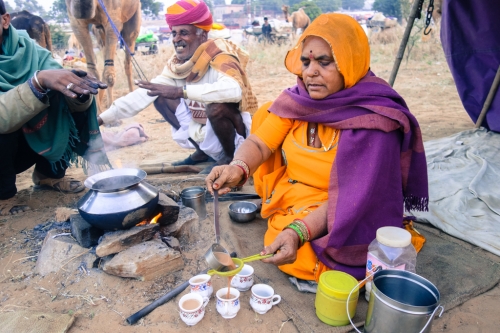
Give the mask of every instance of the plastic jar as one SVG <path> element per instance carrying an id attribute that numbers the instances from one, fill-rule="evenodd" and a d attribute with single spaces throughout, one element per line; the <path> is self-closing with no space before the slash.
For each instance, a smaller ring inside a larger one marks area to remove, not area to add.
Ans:
<path id="1" fill-rule="evenodd" d="M 371 242 L 368 249 L 366 272 L 367 277 L 375 272 L 379 266 L 383 269 L 390 269 L 403 270 L 415 272 L 416 261 L 417 253 L 414 247 L 411 243 L 411 235 L 407 230 L 396 227 L 382 227 L 377 230 L 376 235 L 376 239 Z M 365 297 L 368 302 L 370 297 L 372 278 L 367 280 L 365 287 Z"/>
<path id="2" fill-rule="evenodd" d="M 354 318 L 359 295 L 359 290 L 357 286 L 358 282 L 354 277 L 346 273 L 332 270 L 322 273 L 319 280 L 315 301 L 316 314 L 319 319 L 325 323 L 332 326 L 344 326 L 350 323 L 346 310 L 347 298 L 352 289 L 356 287 L 351 296 L 349 302 L 349 316 Z"/>

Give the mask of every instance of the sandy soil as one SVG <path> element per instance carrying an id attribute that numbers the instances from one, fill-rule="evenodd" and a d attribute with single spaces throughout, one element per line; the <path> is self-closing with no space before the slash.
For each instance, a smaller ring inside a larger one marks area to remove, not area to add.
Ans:
<path id="1" fill-rule="evenodd" d="M 38 246 L 31 240 L 26 241 L 26 233 L 36 225 L 53 219 L 55 207 L 74 207 L 81 194 L 67 195 L 52 191 L 33 189 L 31 181 L 31 169 L 18 176 L 19 197 L 29 202 L 34 211 L 20 216 L 0 218 L 0 312 L 28 309 L 62 313 L 75 314 L 77 318 L 69 332 L 89 331 L 100 332 L 138 332 L 183 331 L 189 330 L 174 311 L 167 314 L 162 307 L 151 314 L 134 327 L 126 326 L 124 318 L 146 305 L 195 272 L 197 268 L 187 265 L 184 273 L 165 277 L 149 283 L 119 278 L 94 271 L 89 276 L 80 272 L 62 272 L 42 277 L 33 273 Z M 401 94 L 420 123 L 425 141 L 439 138 L 473 127 L 473 123 L 464 110 L 456 91 L 453 80 L 437 40 L 431 40 L 420 45 L 408 62 L 402 63 L 395 85 L 396 90 Z M 170 162 L 187 156 L 189 151 L 178 147 L 172 140 L 169 126 L 153 108 L 149 107 L 133 119 L 125 120 L 124 124 L 135 122 L 141 123 L 150 139 L 144 144 L 124 148 L 110 152 L 109 157 L 115 167 L 136 167 L 141 163 L 152 161 Z M 500 318 L 491 310 L 497 308 L 500 297 L 499 286 L 444 314 L 442 318 L 434 322 L 432 332 L 491 332 L 499 330 Z M 252 60 L 249 65 L 248 71 L 251 83 L 260 103 L 273 99 L 285 88 L 294 84 L 295 78 L 285 70 L 282 61 L 287 49 L 274 47 L 263 51 L 254 45 L 248 45 Z M 281 325 L 287 318 L 277 310 L 270 315 L 257 318 L 251 312 L 241 315 L 224 325 L 224 331 L 236 332 L 279 331 L 295 333 L 296 329 L 291 322 Z M 372 71 L 388 80 L 398 46 L 396 43 L 372 45 Z M 138 56 L 138 62 L 147 69 L 150 77 L 158 73 L 161 63 L 170 50 L 162 48 L 159 56 Z M 205 325 L 190 329 L 214 331 L 215 323 L 219 318 L 212 308 Z M 115 98 L 127 93 L 122 71 L 124 67 L 116 66 L 119 75 Z M 70 168 L 68 174 L 81 180 L 86 179 L 81 169 Z M 186 253 L 185 259 L 188 264 L 197 261 Z M 222 281 L 216 281 L 217 287 L 222 287 Z M 241 311 L 251 311 L 248 306 Z M 104 131 L 116 131 L 115 127 Z"/>

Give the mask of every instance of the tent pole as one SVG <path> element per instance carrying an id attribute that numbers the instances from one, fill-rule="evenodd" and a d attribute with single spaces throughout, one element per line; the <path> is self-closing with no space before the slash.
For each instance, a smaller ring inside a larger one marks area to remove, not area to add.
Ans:
<path id="1" fill-rule="evenodd" d="M 497 71 L 493 82 L 486 99 L 480 114 L 476 122 L 475 127 L 475 128 L 479 128 L 482 124 L 485 118 L 487 112 L 495 96 L 498 87 L 500 83 L 500 65 Z"/>
<path id="2" fill-rule="evenodd" d="M 389 79 L 389 84 L 393 87 L 395 79 L 399 69 L 401 61 L 402 61 L 407 43 L 417 14 L 418 8 L 421 8 L 421 4 L 422 4 L 424 0 L 414 0 L 409 17 L 405 31 L 401 42 L 395 62 Z"/>

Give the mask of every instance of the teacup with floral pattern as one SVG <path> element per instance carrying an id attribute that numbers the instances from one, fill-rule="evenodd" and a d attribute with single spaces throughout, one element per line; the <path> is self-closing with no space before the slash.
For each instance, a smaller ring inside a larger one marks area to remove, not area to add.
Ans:
<path id="1" fill-rule="evenodd" d="M 181 318 L 188 326 L 192 326 L 197 324 L 204 316 L 205 312 L 205 308 L 209 300 L 207 297 L 203 297 L 199 294 L 195 293 L 190 293 L 181 297 L 179 301 L 179 306 L 180 310 L 179 313 Z"/>
<path id="2" fill-rule="evenodd" d="M 213 289 L 211 280 L 211 276 L 207 274 L 202 274 L 192 277 L 189 281 L 191 293 L 197 293 L 204 297 L 210 298 L 213 292 Z"/>
<path id="3" fill-rule="evenodd" d="M 244 264 L 243 269 L 231 279 L 231 286 L 239 290 L 240 291 L 246 291 L 250 289 L 254 282 L 253 276 L 254 270 L 250 265 Z"/>
<path id="4" fill-rule="evenodd" d="M 274 294 L 274 290 L 271 286 L 264 284 L 256 284 L 251 288 L 252 294 L 250 300 L 250 304 L 254 311 L 260 314 L 264 314 L 273 307 L 271 306 L 278 304 L 281 300 L 281 296 Z"/>

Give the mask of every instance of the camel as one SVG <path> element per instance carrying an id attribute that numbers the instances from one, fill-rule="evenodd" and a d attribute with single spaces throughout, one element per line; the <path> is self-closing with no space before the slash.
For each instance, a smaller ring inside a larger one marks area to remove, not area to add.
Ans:
<path id="1" fill-rule="evenodd" d="M 52 43 L 50 31 L 48 24 L 39 16 L 34 15 L 24 9 L 23 11 L 10 13 L 11 19 L 11 25 L 18 29 L 26 30 L 31 39 L 35 40 L 40 46 L 52 52 Z"/>
<path id="2" fill-rule="evenodd" d="M 118 39 L 106 15 L 97 0 L 66 0 L 67 10 L 72 29 L 76 37 L 82 46 L 87 60 L 87 70 L 93 75 L 100 79 L 96 65 L 96 59 L 88 26 L 89 24 L 93 24 L 100 30 L 104 31 L 104 68 L 102 81 L 108 84 L 107 95 L 107 103 L 106 107 L 109 107 L 113 100 L 113 87 L 115 83 L 116 73 L 114 66 L 114 61 Z M 141 5 L 140 0 L 103 0 L 104 5 L 113 22 L 132 52 L 135 48 L 135 41 L 139 34 L 141 22 Z M 124 67 L 127 78 L 130 91 L 133 91 L 131 57 L 126 50 L 125 65 Z M 102 103 L 103 93 L 99 93 L 99 111 L 102 112 Z"/>
<path id="3" fill-rule="evenodd" d="M 293 26 L 292 34 L 295 39 L 296 32 L 300 27 L 301 31 L 303 31 L 308 27 L 310 23 L 310 19 L 303 9 L 304 8 L 299 8 L 299 10 L 294 12 L 290 15 L 288 14 L 289 12 L 289 6 L 283 4 L 282 9 L 282 10 L 284 14 L 286 22 L 291 22 Z"/>

